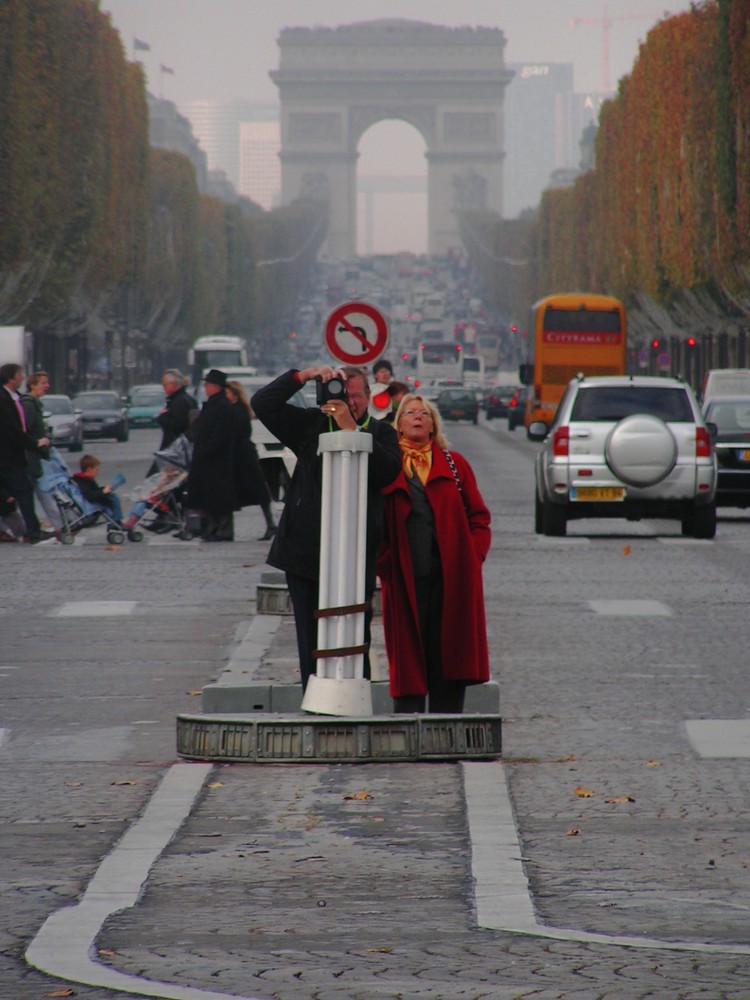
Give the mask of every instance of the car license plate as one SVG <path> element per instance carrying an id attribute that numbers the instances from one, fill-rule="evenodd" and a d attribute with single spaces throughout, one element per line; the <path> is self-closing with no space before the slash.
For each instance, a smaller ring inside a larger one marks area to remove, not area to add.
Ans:
<path id="1" fill-rule="evenodd" d="M 576 501 L 602 501 L 606 502 L 617 501 L 623 501 L 625 494 L 624 487 L 598 487 L 580 486 L 571 488 L 571 500 Z"/>

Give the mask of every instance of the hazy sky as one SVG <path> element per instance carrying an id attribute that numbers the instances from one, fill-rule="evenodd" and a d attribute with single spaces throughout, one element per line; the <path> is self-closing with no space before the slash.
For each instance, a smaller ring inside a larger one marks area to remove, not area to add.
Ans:
<path id="1" fill-rule="evenodd" d="M 203 99 L 229 100 L 239 98 L 255 103 L 276 103 L 279 93 L 267 74 L 278 66 L 278 35 L 285 26 L 330 26 L 391 17 L 405 18 L 438 24 L 501 27 L 507 40 L 505 62 L 536 61 L 574 63 L 576 91 L 601 91 L 603 75 L 603 43 L 606 38 L 610 81 L 613 88 L 618 79 L 629 72 L 648 30 L 667 14 L 690 9 L 690 0 L 606 0 L 362 0 L 100 0 L 101 10 L 109 12 L 122 37 L 128 58 L 143 61 L 151 92 L 183 106 L 188 101 Z M 424 172 L 424 143 L 414 130 L 402 123 L 390 122 L 377 125 L 362 138 L 359 167 L 362 174 L 388 172 L 379 160 L 380 150 L 400 151 L 398 173 Z M 150 44 L 150 51 L 133 52 L 133 37 Z M 162 64 L 173 70 L 173 75 L 159 72 Z"/>

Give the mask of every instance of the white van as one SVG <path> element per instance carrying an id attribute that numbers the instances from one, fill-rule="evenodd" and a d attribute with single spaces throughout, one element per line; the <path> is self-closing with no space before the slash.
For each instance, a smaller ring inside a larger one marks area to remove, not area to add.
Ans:
<path id="1" fill-rule="evenodd" d="M 709 370 L 704 377 L 701 393 L 701 401 L 704 406 L 707 401 L 718 396 L 750 396 L 750 368 L 727 368 Z"/>

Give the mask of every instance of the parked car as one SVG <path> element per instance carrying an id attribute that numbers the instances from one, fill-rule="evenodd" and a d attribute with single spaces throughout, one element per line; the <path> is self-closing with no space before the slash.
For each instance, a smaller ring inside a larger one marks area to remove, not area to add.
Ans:
<path id="1" fill-rule="evenodd" d="M 704 417 L 711 430 L 718 466 L 716 501 L 718 506 L 745 508 L 750 507 L 750 396 L 716 397 L 704 407 Z"/>
<path id="2" fill-rule="evenodd" d="M 716 502 L 717 462 L 709 433 L 691 388 L 679 379 L 648 376 L 579 377 L 569 383 L 559 404 L 551 429 L 539 420 L 528 425 L 529 438 L 544 441 L 535 463 L 535 531 L 547 535 L 565 535 L 568 520 L 581 518 L 679 518 L 683 534 L 699 538 L 714 538 L 716 527 Z"/>
<path id="3" fill-rule="evenodd" d="M 508 407 L 516 387 L 512 385 L 502 385 L 500 386 L 493 386 L 485 390 L 484 405 L 487 420 L 508 416 Z"/>
<path id="4" fill-rule="evenodd" d="M 103 390 L 94 390 L 81 393 L 72 399 L 74 407 L 81 410 L 85 438 L 114 438 L 121 442 L 127 441 L 129 436 L 129 426 L 126 408 L 119 394 L 115 391 Z"/>
<path id="5" fill-rule="evenodd" d="M 718 397 L 735 397 L 750 395 L 750 368 L 725 368 L 723 369 L 712 369 L 706 372 L 704 376 L 701 391 L 701 403 L 705 407 L 708 402 Z"/>
<path id="6" fill-rule="evenodd" d="M 507 415 L 509 431 L 514 431 L 516 427 L 523 426 L 525 416 L 527 397 L 527 386 L 520 386 L 515 389 L 511 398 L 508 404 Z"/>
<path id="7" fill-rule="evenodd" d="M 477 425 L 478 420 L 479 404 L 476 394 L 469 388 L 463 387 L 443 388 L 437 396 L 436 405 L 441 417 L 445 420 L 468 420 Z"/>
<path id="8" fill-rule="evenodd" d="M 155 427 L 159 426 L 157 418 L 165 404 L 166 398 L 162 385 L 158 383 L 132 386 L 127 398 L 127 414 L 130 427 Z"/>
<path id="9" fill-rule="evenodd" d="M 71 452 L 79 452 L 83 450 L 84 431 L 81 411 L 76 409 L 68 395 L 44 395 L 42 399 L 45 422 L 49 430 L 49 434 L 55 447 L 60 448 L 66 448 Z"/>

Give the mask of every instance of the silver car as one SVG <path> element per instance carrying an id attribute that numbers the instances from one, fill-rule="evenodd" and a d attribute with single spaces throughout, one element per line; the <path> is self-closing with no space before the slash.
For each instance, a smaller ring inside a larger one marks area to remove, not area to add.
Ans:
<path id="1" fill-rule="evenodd" d="M 83 443 L 84 439 L 82 415 L 80 410 L 74 408 L 72 401 L 67 395 L 48 395 L 42 396 L 42 401 L 45 423 L 49 429 L 49 435 L 55 448 L 66 448 L 71 452 L 79 452 L 83 450 Z"/>
<path id="2" fill-rule="evenodd" d="M 550 430 L 542 422 L 533 422 L 528 429 L 530 439 L 544 441 L 536 460 L 535 529 L 539 534 L 564 536 L 568 520 L 583 518 L 679 518 L 683 534 L 699 538 L 713 538 L 716 530 L 716 505 L 717 463 L 711 437 L 691 388 L 679 379 L 643 376 L 579 377 L 569 383 L 561 400 Z"/>

